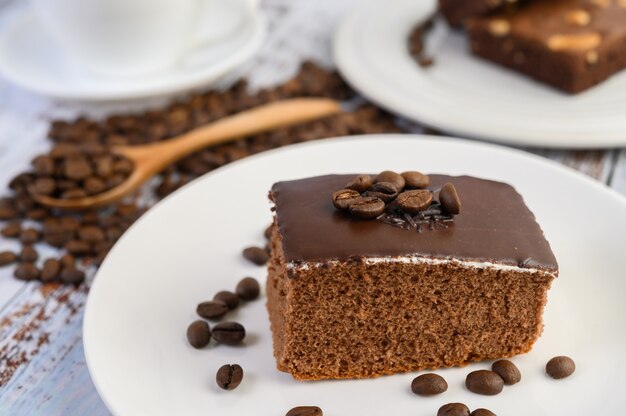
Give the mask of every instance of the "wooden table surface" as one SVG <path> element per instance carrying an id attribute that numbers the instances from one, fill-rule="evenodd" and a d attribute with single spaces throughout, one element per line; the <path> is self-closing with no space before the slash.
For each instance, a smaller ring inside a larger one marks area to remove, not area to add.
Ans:
<path id="1" fill-rule="evenodd" d="M 0 268 L 0 415 L 105 415 L 109 413 L 94 388 L 87 369 L 83 352 L 81 327 L 88 285 L 77 288 L 64 287 L 45 291 L 39 283 L 25 283 L 12 278 L 12 268 Z M 303 59 L 313 59 L 326 65 L 332 65 L 330 43 L 334 27 L 341 18 L 359 0 L 267 0 L 262 3 L 270 22 L 269 38 L 257 57 L 233 76 L 249 76 L 254 87 L 279 82 L 292 75 Z M 137 103 L 94 105 L 55 102 L 17 88 L 0 79 L 0 194 L 7 192 L 6 185 L 12 176 L 26 168 L 33 156 L 47 149 L 46 131 L 50 120 L 57 117 L 70 118 L 80 113 L 99 117 L 111 112 L 118 112 L 162 104 L 163 100 L 148 100 Z M 626 196 L 626 149 L 583 151 L 525 149 L 580 171 Z M 22 0 L 0 0 L 0 27 L 8 23 L 28 7 Z M 16 248 L 11 241 L 0 240 L 0 250 Z M 42 249 L 44 256 L 51 253 Z"/>

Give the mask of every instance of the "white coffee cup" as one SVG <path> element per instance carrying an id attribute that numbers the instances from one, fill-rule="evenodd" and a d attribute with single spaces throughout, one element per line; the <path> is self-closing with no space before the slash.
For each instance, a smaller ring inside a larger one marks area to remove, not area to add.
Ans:
<path id="1" fill-rule="evenodd" d="M 31 0 L 37 15 L 51 35 L 70 57 L 90 71 L 109 76 L 136 76 L 158 71 L 173 65 L 191 48 L 207 42 L 215 41 L 235 30 L 248 19 L 252 13 L 256 13 L 257 0 Z M 210 14 L 216 9 L 212 3 L 217 1 L 226 2 L 231 12 L 228 16 L 211 19 L 219 28 L 209 31 L 203 30 L 203 37 L 199 38 L 199 24 L 207 6 Z M 238 12 L 232 13 L 233 5 L 239 8 Z"/>

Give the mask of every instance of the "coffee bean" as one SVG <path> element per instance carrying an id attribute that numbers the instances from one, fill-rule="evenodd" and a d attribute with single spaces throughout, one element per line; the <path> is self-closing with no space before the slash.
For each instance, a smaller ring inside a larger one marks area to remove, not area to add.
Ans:
<path id="1" fill-rule="evenodd" d="M 432 193 L 428 190 L 410 190 L 402 193 L 398 195 L 396 201 L 401 209 L 406 212 L 412 214 L 416 214 L 428 208 L 432 201 Z"/>
<path id="2" fill-rule="evenodd" d="M 414 394 L 419 395 L 425 396 L 434 395 L 442 393 L 446 391 L 448 387 L 447 383 L 444 378 L 436 374 L 432 373 L 424 374 L 417 377 L 412 381 L 411 385 L 411 389 Z"/>
<path id="3" fill-rule="evenodd" d="M 25 245 L 22 249 L 19 257 L 21 262 L 26 263 L 32 263 L 36 262 L 39 257 L 38 253 L 33 247 L 29 245 Z"/>
<path id="4" fill-rule="evenodd" d="M 6 238 L 16 238 L 20 236 L 22 230 L 21 225 L 19 222 L 13 222 L 4 227 L 1 232 L 1 235 Z"/>
<path id="5" fill-rule="evenodd" d="M 216 374 L 216 382 L 219 387 L 224 390 L 233 390 L 239 386 L 243 378 L 243 371 L 242 367 L 237 364 L 231 364 L 229 365 L 225 365 L 219 368 Z"/>
<path id="6" fill-rule="evenodd" d="M 54 161 L 51 157 L 47 156 L 38 156 L 31 162 L 37 174 L 43 176 L 52 175 L 54 172 Z"/>
<path id="7" fill-rule="evenodd" d="M 273 228 L 273 224 L 271 224 L 265 229 L 264 233 L 264 237 L 269 240 L 270 239 L 271 239 L 272 232 Z"/>
<path id="8" fill-rule="evenodd" d="M 197 305 L 196 311 L 198 315 L 206 319 L 218 319 L 225 315 L 228 310 L 228 306 L 225 302 L 217 300 L 207 301 L 201 303 Z"/>
<path id="9" fill-rule="evenodd" d="M 61 198 L 66 199 L 73 199 L 82 198 L 87 196 L 87 194 L 84 189 L 78 188 L 73 188 L 66 191 L 61 194 Z"/>
<path id="10" fill-rule="evenodd" d="M 562 379 L 568 377 L 574 373 L 575 369 L 575 365 L 574 361 L 570 358 L 566 356 L 558 356 L 549 360 L 546 366 L 546 373 L 551 377 L 555 379 Z"/>
<path id="11" fill-rule="evenodd" d="M 17 261 L 18 257 L 16 254 L 10 251 L 2 251 L 4 252 L 0 252 L 0 267 L 8 265 Z"/>
<path id="12" fill-rule="evenodd" d="M 374 197 L 378 198 L 384 202 L 389 202 L 396 198 L 400 189 L 394 183 L 390 182 L 379 182 L 372 185 L 369 190 L 363 194 L 367 197 Z"/>
<path id="13" fill-rule="evenodd" d="M 470 413 L 470 416 L 497 416 L 496 414 L 487 409 L 481 408 L 477 409 L 476 409 Z"/>
<path id="14" fill-rule="evenodd" d="M 402 175 L 392 171 L 384 171 L 378 174 L 374 180 L 374 183 L 386 182 L 390 182 L 394 184 L 398 192 L 402 191 L 405 186 L 405 180 Z"/>
<path id="15" fill-rule="evenodd" d="M 408 171 L 401 174 L 405 181 L 405 188 L 415 189 L 426 188 L 430 185 L 430 177 L 420 172 L 414 171 Z"/>
<path id="16" fill-rule="evenodd" d="M 213 299 L 217 301 L 221 301 L 225 303 L 230 310 L 236 309 L 239 305 L 240 300 L 238 296 L 234 293 L 229 291 L 221 291 L 214 295 Z"/>
<path id="17" fill-rule="evenodd" d="M 503 380 L 496 372 L 485 370 L 477 370 L 468 374 L 466 378 L 466 387 L 471 391 L 477 394 L 486 395 L 494 395 L 498 394 L 502 391 L 504 384 Z"/>
<path id="18" fill-rule="evenodd" d="M 371 219 L 377 217 L 384 212 L 385 207 L 385 203 L 381 199 L 374 197 L 363 197 L 353 202 L 349 209 L 351 215 L 357 218 L 364 219 Z"/>
<path id="19" fill-rule="evenodd" d="M 5 207 L 0 207 L 0 220 L 4 221 L 9 220 L 15 219 L 18 215 L 18 212 L 13 207 L 3 206 Z"/>
<path id="20" fill-rule="evenodd" d="M 237 284 L 236 289 L 237 294 L 242 300 L 247 301 L 251 301 L 255 299 L 259 296 L 260 292 L 260 286 L 257 280 L 251 277 L 245 277 Z"/>
<path id="21" fill-rule="evenodd" d="M 439 408 L 438 413 L 437 411 L 437 416 L 469 416 L 470 414 L 469 408 L 465 404 L 461 403 L 448 403 Z"/>
<path id="22" fill-rule="evenodd" d="M 521 379 L 521 374 L 518 368 L 511 361 L 507 360 L 498 360 L 492 364 L 492 371 L 498 374 L 503 380 L 505 385 L 512 385 L 518 383 Z"/>
<path id="23" fill-rule="evenodd" d="M 187 331 L 187 337 L 188 341 L 193 348 L 199 349 L 203 348 L 209 344 L 211 337 L 211 333 L 209 325 L 205 321 L 197 320 L 188 326 Z"/>
<path id="24" fill-rule="evenodd" d="M 70 284 L 79 284 L 83 282 L 85 278 L 84 272 L 74 267 L 68 268 L 63 268 L 60 274 L 60 279 L 63 283 Z"/>
<path id="25" fill-rule="evenodd" d="M 323 412 L 322 409 L 316 406 L 299 406 L 293 408 L 287 412 L 285 416 L 323 416 Z"/>
<path id="26" fill-rule="evenodd" d="M 359 175 L 356 177 L 345 186 L 347 189 L 351 189 L 356 191 L 360 193 L 367 191 L 371 187 L 373 182 L 371 177 L 368 175 Z"/>
<path id="27" fill-rule="evenodd" d="M 361 197 L 360 193 L 358 191 L 351 189 L 343 189 L 338 191 L 337 191 L 332 194 L 332 201 L 335 208 L 343 210 L 348 209 L 351 204 L 357 199 Z"/>
<path id="28" fill-rule="evenodd" d="M 75 266 L 75 264 L 76 260 L 74 256 L 70 254 L 66 254 L 62 256 L 61 256 L 59 260 L 59 263 L 60 261 L 62 267 L 66 268 L 70 268 Z"/>
<path id="29" fill-rule="evenodd" d="M 461 203 L 454 185 L 450 183 L 445 183 L 442 187 L 439 193 L 439 200 L 441 204 L 443 209 L 447 212 L 453 215 L 458 215 L 461 210 Z"/>
<path id="30" fill-rule="evenodd" d="M 44 263 L 42 268 L 41 275 L 41 279 L 43 283 L 50 282 L 56 280 L 59 276 L 61 268 L 61 262 L 55 259 L 47 259 Z"/>
<path id="31" fill-rule="evenodd" d="M 64 247 L 70 254 L 75 255 L 81 256 L 91 253 L 92 249 L 90 244 L 84 241 L 80 240 L 75 240 L 65 243 Z"/>
<path id="32" fill-rule="evenodd" d="M 101 193 L 107 189 L 106 183 L 103 179 L 93 176 L 86 179 L 84 183 L 84 188 L 88 194 L 96 194 Z"/>
<path id="33" fill-rule="evenodd" d="M 64 173 L 66 177 L 72 180 L 80 180 L 85 179 L 93 174 L 92 168 L 90 164 L 85 157 L 78 156 L 76 157 L 68 158 L 65 163 L 64 169 Z"/>
<path id="34" fill-rule="evenodd" d="M 22 263 L 16 267 L 15 272 L 14 270 L 14 275 L 17 279 L 26 281 L 30 281 L 39 279 L 40 275 L 40 270 L 36 266 L 31 263 Z"/>
<path id="35" fill-rule="evenodd" d="M 245 328 L 240 324 L 236 322 L 229 322 L 218 323 L 213 329 L 212 334 L 214 339 L 219 342 L 228 345 L 237 345 L 244 339 L 245 335 Z"/>
<path id="36" fill-rule="evenodd" d="M 253 247 L 248 247 L 243 250 L 243 256 L 248 260 L 257 265 L 265 265 L 269 259 L 269 255 L 264 249 L 260 247 L 252 246 Z"/>
<path id="37" fill-rule="evenodd" d="M 51 195 L 55 192 L 56 188 L 56 182 L 52 178 L 48 177 L 41 177 L 36 179 L 33 185 L 33 189 L 35 193 L 42 195 Z"/>
<path id="38" fill-rule="evenodd" d="M 105 239 L 105 235 L 101 228 L 94 226 L 85 226 L 78 229 L 78 234 L 79 238 L 85 242 L 92 244 L 100 242 Z"/>
<path id="39" fill-rule="evenodd" d="M 29 210 L 26 213 L 26 217 L 31 220 L 40 221 L 46 218 L 46 216 L 49 214 L 46 208 L 34 208 Z"/>
<path id="40" fill-rule="evenodd" d="M 26 228 L 28 229 L 23 229 L 21 233 L 20 234 L 20 240 L 22 244 L 33 244 L 39 241 L 40 237 L 40 233 L 36 229 L 30 228 Z"/>

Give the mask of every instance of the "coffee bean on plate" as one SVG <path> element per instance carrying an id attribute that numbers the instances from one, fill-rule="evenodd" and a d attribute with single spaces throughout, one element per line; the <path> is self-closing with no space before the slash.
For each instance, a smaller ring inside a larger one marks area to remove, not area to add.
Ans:
<path id="1" fill-rule="evenodd" d="M 8 265 L 17 261 L 18 260 L 18 256 L 13 252 L 9 251 L 2 251 L 4 252 L 0 252 L 0 267 Z"/>
<path id="2" fill-rule="evenodd" d="M 495 372 L 487 370 L 477 370 L 468 374 L 466 378 L 466 387 L 472 392 L 483 395 L 494 395 L 498 394 L 502 391 L 504 384 L 503 379 Z"/>
<path id="3" fill-rule="evenodd" d="M 512 385 L 518 383 L 521 379 L 521 374 L 519 370 L 515 364 L 508 360 L 498 360 L 492 364 L 492 370 L 500 376 L 503 380 L 505 385 Z"/>
<path id="4" fill-rule="evenodd" d="M 215 300 L 224 302 L 230 310 L 235 309 L 239 306 L 240 299 L 235 293 L 228 291 L 221 291 L 215 294 L 213 299 Z"/>
<path id="5" fill-rule="evenodd" d="M 243 256 L 248 260 L 257 265 L 261 266 L 266 264 L 269 259 L 269 255 L 263 248 L 255 246 L 244 248 L 243 252 Z"/>
<path id="6" fill-rule="evenodd" d="M 242 300 L 246 301 L 250 301 L 255 299 L 259 296 L 260 290 L 260 286 L 257 280 L 251 277 L 245 277 L 237 284 L 236 289 L 236 293 Z"/>
<path id="7" fill-rule="evenodd" d="M 574 361 L 570 358 L 566 356 L 558 356 L 549 360 L 546 366 L 546 373 L 551 377 L 555 379 L 562 379 L 568 377 L 574 373 L 576 367 Z"/>
<path id="8" fill-rule="evenodd" d="M 224 390 L 233 390 L 239 386 L 243 378 L 243 370 L 241 366 L 237 364 L 228 364 L 219 368 L 216 374 L 216 382 L 218 386 Z"/>
<path id="9" fill-rule="evenodd" d="M 405 181 L 405 188 L 414 189 L 426 188 L 429 186 L 430 182 L 429 176 L 416 171 L 408 171 L 401 174 Z"/>
<path id="10" fill-rule="evenodd" d="M 346 185 L 346 188 L 354 190 L 360 193 L 364 192 L 370 188 L 372 184 L 372 178 L 368 175 L 359 175 L 356 177 Z"/>
<path id="11" fill-rule="evenodd" d="M 293 408 L 287 412 L 285 416 L 323 416 L 323 412 L 322 409 L 316 406 L 299 406 Z"/>
<path id="12" fill-rule="evenodd" d="M 351 204 L 357 199 L 361 197 L 360 193 L 358 191 L 351 189 L 343 189 L 333 193 L 332 196 L 333 205 L 338 209 L 345 210 L 343 209 L 348 209 Z"/>
<path id="13" fill-rule="evenodd" d="M 437 413 L 437 416 L 469 416 L 470 414 L 469 408 L 465 404 L 461 403 L 449 403 L 440 407 Z"/>
<path id="14" fill-rule="evenodd" d="M 442 393 L 446 391 L 448 387 L 447 383 L 444 378 L 436 374 L 432 373 L 427 373 L 416 377 L 411 384 L 411 389 L 414 394 L 419 395 L 425 396 L 434 395 Z"/>
<path id="15" fill-rule="evenodd" d="M 211 337 L 211 333 L 209 325 L 204 321 L 200 320 L 196 320 L 188 326 L 187 331 L 187 339 L 191 346 L 197 349 L 203 348 L 209 344 Z"/>
<path id="16" fill-rule="evenodd" d="M 370 197 L 376 197 L 380 199 L 384 202 L 389 202 L 396 198 L 400 189 L 394 183 L 390 182 L 379 182 L 372 185 L 369 190 L 364 193 L 365 196 Z"/>
<path id="17" fill-rule="evenodd" d="M 378 174 L 374 180 L 374 183 L 386 182 L 390 182 L 394 184 L 397 190 L 397 191 L 401 191 L 405 186 L 405 180 L 402 175 L 392 171 L 384 171 Z"/>
<path id="18" fill-rule="evenodd" d="M 384 212 L 385 207 L 385 203 L 381 199 L 374 197 L 362 197 L 353 202 L 349 209 L 351 215 L 357 218 L 364 219 L 368 219 L 375 218 Z"/>
<path id="19" fill-rule="evenodd" d="M 31 263 L 22 263 L 16 267 L 15 272 L 14 270 L 14 275 L 17 279 L 27 281 L 36 280 L 40 278 L 40 270 L 36 266 Z"/>
<path id="20" fill-rule="evenodd" d="M 43 283 L 50 282 L 56 280 L 59 276 L 61 268 L 61 261 L 54 259 L 47 259 L 44 263 L 42 268 L 41 275 L 41 279 Z"/>
<path id="21" fill-rule="evenodd" d="M 400 193 L 397 198 L 396 201 L 399 207 L 404 211 L 411 214 L 416 214 L 424 210 L 429 207 L 432 201 L 432 193 L 428 190 L 411 190 Z"/>
<path id="22" fill-rule="evenodd" d="M 481 408 L 477 409 L 476 409 L 470 413 L 470 416 L 497 416 L 496 414 L 491 411 L 487 409 Z"/>
<path id="23" fill-rule="evenodd" d="M 441 204 L 443 209 L 447 212 L 454 215 L 459 215 L 461 208 L 461 202 L 457 193 L 456 189 L 453 184 L 449 183 L 443 185 L 439 193 L 439 200 Z"/>
<path id="24" fill-rule="evenodd" d="M 20 253 L 19 257 L 21 262 L 28 263 L 32 263 L 36 262 L 39 257 L 38 253 L 32 246 L 28 245 L 24 245 Z"/>
<path id="25" fill-rule="evenodd" d="M 66 267 L 62 269 L 60 275 L 60 279 L 63 283 L 70 284 L 79 284 L 83 282 L 85 278 L 85 273 L 75 267 Z"/>
<path id="26" fill-rule="evenodd" d="M 229 321 L 220 323 L 215 326 L 212 331 L 212 335 L 215 340 L 221 343 L 228 345 L 237 345 L 244 339 L 245 335 L 245 328 L 240 324 L 236 322 Z"/>
<path id="27" fill-rule="evenodd" d="M 218 300 L 214 300 L 212 301 L 206 301 L 198 304 L 196 310 L 197 314 L 203 318 L 208 319 L 218 319 L 225 315 L 228 310 L 228 306 L 225 302 Z"/>

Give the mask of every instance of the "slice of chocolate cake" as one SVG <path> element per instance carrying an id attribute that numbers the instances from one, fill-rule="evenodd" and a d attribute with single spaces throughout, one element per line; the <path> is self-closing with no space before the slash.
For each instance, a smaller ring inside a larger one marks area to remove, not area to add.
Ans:
<path id="1" fill-rule="evenodd" d="M 542 331 L 542 314 L 551 282 L 558 274 L 557 262 L 534 216 L 514 189 L 507 184 L 465 176 L 423 175 L 413 173 L 398 181 L 388 171 L 372 183 L 370 176 L 333 175 L 276 183 L 269 194 L 275 214 L 271 243 L 272 251 L 267 287 L 269 312 L 278 369 L 290 373 L 297 379 L 362 378 L 423 369 L 453 366 L 484 359 L 507 357 L 528 351 Z"/>
<path id="2" fill-rule="evenodd" d="M 617 72 L 626 68 L 626 1 L 613 0 L 552 0 L 527 2 L 513 12 L 499 12 L 487 16 L 472 18 L 466 23 L 471 42 L 471 49 L 474 54 L 522 73 L 569 93 L 581 92 L 605 80 Z"/>

